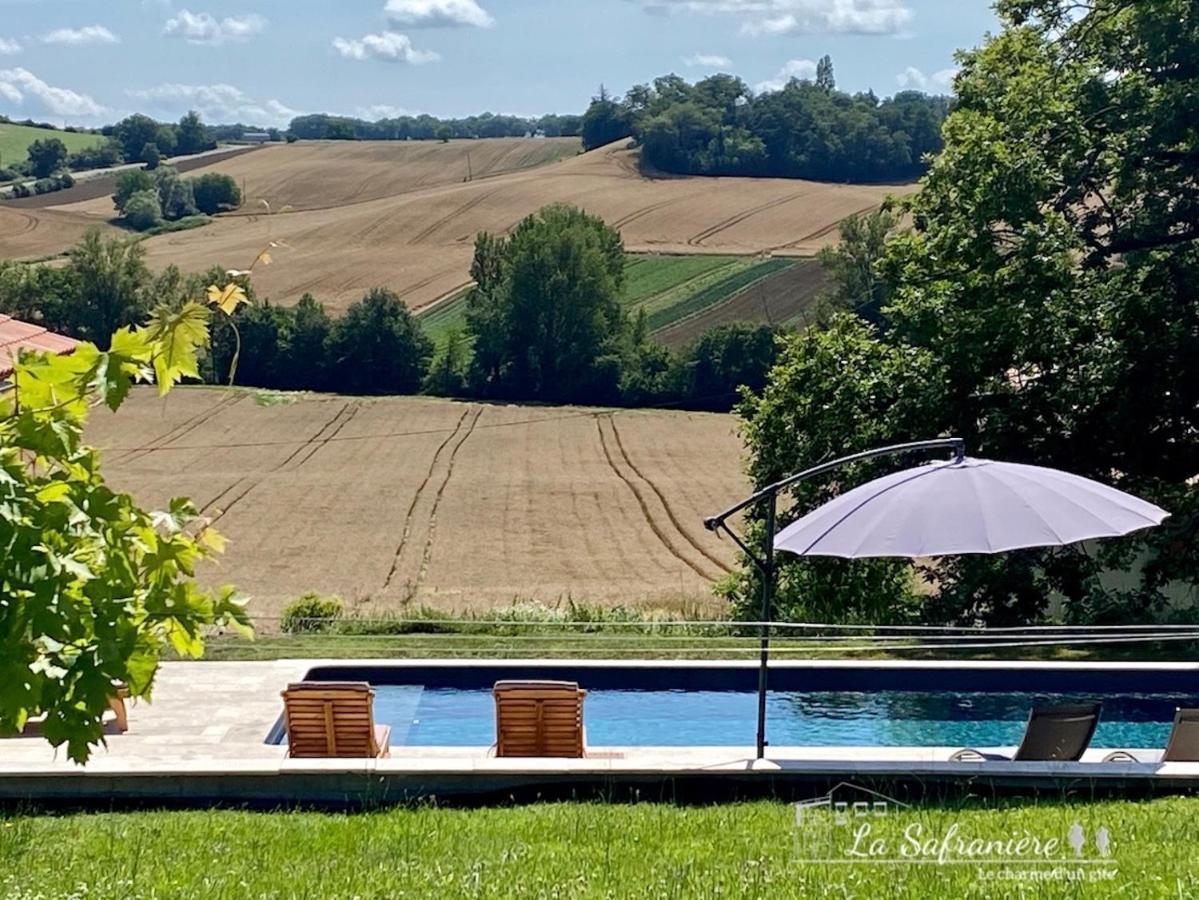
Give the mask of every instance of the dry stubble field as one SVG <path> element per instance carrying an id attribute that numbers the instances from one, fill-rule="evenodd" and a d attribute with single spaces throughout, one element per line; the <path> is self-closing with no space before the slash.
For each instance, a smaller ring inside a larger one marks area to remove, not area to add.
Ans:
<path id="1" fill-rule="evenodd" d="M 88 438 L 104 449 L 105 468 L 112 483 L 155 507 L 180 494 L 193 498 L 230 541 L 224 559 L 200 572 L 208 584 L 232 583 L 253 597 L 252 610 L 261 617 L 276 616 L 286 600 L 309 590 L 341 594 L 350 606 L 364 614 L 402 611 L 409 604 L 427 604 L 449 610 L 478 610 L 529 598 L 552 604 L 564 600 L 654 608 L 715 607 L 710 585 L 733 563 L 732 546 L 704 531 L 701 519 L 745 495 L 741 445 L 731 416 L 667 411 L 493 405 L 408 397 L 372 399 L 317 395 L 263 405 L 252 392 L 192 386 L 159 401 L 150 390 L 139 390 L 119 413 L 94 412 Z"/>
<path id="2" fill-rule="evenodd" d="M 259 294 L 285 304 L 310 291 L 333 311 L 341 310 L 376 284 L 391 287 L 416 310 L 468 284 L 472 245 L 478 231 L 506 232 L 525 216 L 552 202 L 574 203 L 621 229 L 628 250 L 686 253 L 809 255 L 836 239 L 836 225 L 847 215 L 876 207 L 887 195 L 906 192 L 907 187 L 826 184 L 792 179 L 648 176 L 639 171 L 637 153 L 619 143 L 572 157 L 573 139 L 495 139 L 451 142 L 313 142 L 268 146 L 196 171 L 224 171 L 243 181 L 250 201 L 239 214 L 222 216 L 207 227 L 153 237 L 146 242 L 149 262 L 158 268 L 174 263 L 187 270 L 202 271 L 213 265 L 244 268 L 270 240 L 285 240 L 291 248 L 276 254 L 276 264 L 255 274 Z M 0 257 L 26 257 L 62 252 L 89 226 L 112 216 L 111 204 L 103 198 L 38 210 L 0 209 Z M 273 215 L 265 215 L 262 199 L 269 202 Z"/>

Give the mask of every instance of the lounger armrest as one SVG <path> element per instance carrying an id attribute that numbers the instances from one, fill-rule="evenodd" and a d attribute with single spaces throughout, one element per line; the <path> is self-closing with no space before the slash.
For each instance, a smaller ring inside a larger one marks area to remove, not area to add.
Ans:
<path id="1" fill-rule="evenodd" d="M 1137 763 L 1142 762 L 1135 755 L 1128 751 L 1122 750 L 1118 750 L 1106 755 L 1102 760 L 1103 763 L 1114 762 L 1128 762 Z"/>
<path id="2" fill-rule="evenodd" d="M 955 752 L 949 757 L 949 761 L 953 762 L 966 761 L 1011 761 L 1011 757 L 1005 756 L 1001 754 L 991 753 L 987 753 L 971 748 L 964 748 Z"/>
<path id="3" fill-rule="evenodd" d="M 386 725 L 375 725 L 375 739 L 379 749 L 379 758 L 385 757 L 389 757 L 390 726 Z"/>

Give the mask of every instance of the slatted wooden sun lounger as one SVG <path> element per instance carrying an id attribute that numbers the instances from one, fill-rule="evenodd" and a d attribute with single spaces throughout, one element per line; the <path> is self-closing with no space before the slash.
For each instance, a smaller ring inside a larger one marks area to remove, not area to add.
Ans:
<path id="1" fill-rule="evenodd" d="M 374 693 L 367 683 L 300 682 L 291 684 L 283 693 L 289 756 L 310 758 L 331 757 L 347 758 L 384 757 L 389 755 L 390 727 L 375 724 L 373 718 L 373 703 Z"/>
<path id="2" fill-rule="evenodd" d="M 496 757 L 561 757 L 580 758 L 584 756 L 583 703 L 586 693 L 574 682 L 552 681 L 499 681 L 493 687 L 496 709 Z"/>

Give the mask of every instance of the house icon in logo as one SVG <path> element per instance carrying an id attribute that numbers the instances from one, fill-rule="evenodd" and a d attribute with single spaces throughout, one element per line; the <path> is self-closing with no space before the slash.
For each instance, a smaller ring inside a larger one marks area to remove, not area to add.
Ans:
<path id="1" fill-rule="evenodd" d="M 866 820 L 883 818 L 899 810 L 908 809 L 912 806 L 875 790 L 842 781 L 823 796 L 794 803 L 796 848 L 798 856 L 811 860 L 829 860 L 840 856 L 840 849 L 846 846 L 854 831 Z"/>

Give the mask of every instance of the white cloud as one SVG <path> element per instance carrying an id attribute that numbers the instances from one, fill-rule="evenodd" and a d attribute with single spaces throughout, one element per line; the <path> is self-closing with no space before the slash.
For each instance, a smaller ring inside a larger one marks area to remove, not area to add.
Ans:
<path id="1" fill-rule="evenodd" d="M 357 60 L 375 59 L 388 62 L 399 62 L 415 65 L 438 61 L 441 57 L 436 52 L 416 50 L 406 35 L 389 31 L 385 31 L 379 34 L 368 34 L 359 39 L 346 39 L 338 37 L 333 40 L 333 47 L 344 57 Z"/>
<path id="2" fill-rule="evenodd" d="M 905 89 L 948 91 L 952 89 L 952 83 L 958 71 L 957 67 L 952 67 L 940 70 L 929 75 L 925 75 L 921 70 L 912 66 L 910 66 L 896 76 L 898 84 Z"/>
<path id="3" fill-rule="evenodd" d="M 283 126 L 300 113 L 277 100 L 259 101 L 234 86 L 223 83 L 207 85 L 193 85 L 173 83 L 144 90 L 128 90 L 129 96 L 147 104 L 156 111 L 174 118 L 191 109 L 197 110 L 207 121 L 228 123 L 240 121 L 246 124 Z"/>
<path id="4" fill-rule="evenodd" d="M 43 35 L 41 39 L 43 43 L 76 46 L 90 44 L 114 44 L 119 42 L 119 38 L 107 28 L 99 24 L 75 28 L 63 28 L 55 30 Z"/>
<path id="5" fill-rule="evenodd" d="M 388 104 L 375 104 L 367 106 L 361 106 L 356 109 L 356 115 L 361 118 L 374 121 L 412 115 L 411 111 L 404 108 Z"/>
<path id="6" fill-rule="evenodd" d="M 818 64 L 814 61 L 805 59 L 792 59 L 785 63 L 773 78 L 766 80 L 755 85 L 755 89 L 758 93 L 781 90 L 793 77 L 802 80 L 811 80 L 815 78 Z"/>
<path id="7" fill-rule="evenodd" d="M 217 45 L 229 42 L 243 42 L 263 31 L 268 21 L 260 15 L 230 16 L 219 20 L 208 12 L 194 13 L 184 9 L 167 21 L 163 31 L 164 35 L 181 37 L 190 43 L 196 44 Z"/>
<path id="8" fill-rule="evenodd" d="M 637 0 L 648 12 L 688 12 L 731 15 L 742 18 L 741 32 L 751 35 L 773 35 L 827 33 L 862 34 L 893 34 L 901 32 L 910 22 L 913 14 L 907 0 Z"/>
<path id="9" fill-rule="evenodd" d="M 391 24 L 401 27 L 415 28 L 428 27 L 469 27 L 490 28 L 496 23 L 494 17 L 479 5 L 477 0 L 388 0 L 384 8 L 384 15 Z"/>
<path id="10" fill-rule="evenodd" d="M 89 96 L 66 88 L 51 86 L 26 69 L 18 68 L 0 70 L 0 93 L 11 102 L 21 104 L 29 97 L 36 99 L 46 111 L 58 116 L 73 118 L 99 115 L 106 109 Z"/>
<path id="11" fill-rule="evenodd" d="M 728 57 L 717 54 L 711 54 L 697 53 L 682 58 L 683 63 L 689 67 L 699 67 L 711 69 L 726 69 L 732 67 L 732 61 Z"/>
<path id="12" fill-rule="evenodd" d="M 7 39 L 0 36 L 0 55 L 13 55 L 21 52 L 23 46 L 15 39 Z"/>

